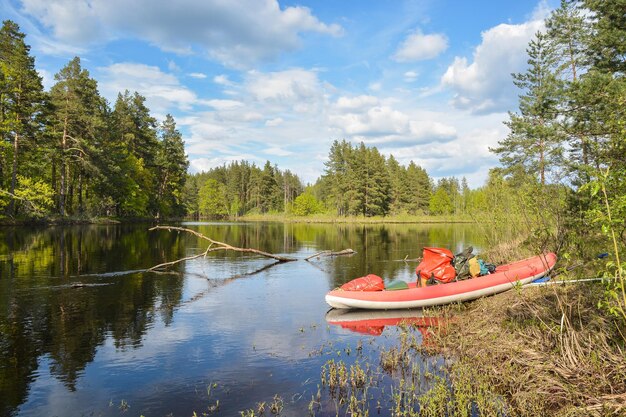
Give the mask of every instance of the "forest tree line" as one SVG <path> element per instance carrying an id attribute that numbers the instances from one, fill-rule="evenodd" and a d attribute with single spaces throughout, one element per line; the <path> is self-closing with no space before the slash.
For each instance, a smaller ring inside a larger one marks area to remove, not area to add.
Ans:
<path id="1" fill-rule="evenodd" d="M 183 192 L 188 166 L 183 140 L 172 116 L 168 115 L 162 123 L 158 123 L 145 104 L 145 98 L 136 92 L 120 92 L 112 107 L 99 93 L 97 83 L 81 65 L 80 58 L 75 57 L 54 76 L 55 83 L 49 91 L 44 91 L 41 78 L 35 69 L 35 60 L 18 25 L 7 19 L 0 30 L 0 195 L 0 210 L 5 216 L 29 218 L 46 216 L 79 217 L 113 216 L 124 217 L 179 217 L 185 214 Z"/>
<path id="2" fill-rule="evenodd" d="M 470 190 L 464 177 L 461 181 L 454 177 L 444 178 L 434 181 L 425 170 L 412 161 L 406 166 L 399 164 L 393 155 L 387 157 L 381 154 L 376 147 L 367 147 L 362 143 L 356 147 L 345 140 L 339 141 L 335 140 L 330 149 L 324 173 L 314 184 L 305 186 L 297 175 L 288 170 L 282 171 L 268 161 L 262 168 L 246 161 L 237 161 L 189 176 L 185 193 L 189 216 L 194 218 L 219 217 L 236 217 L 247 214 L 260 214 L 271 213 L 304 216 L 316 214 L 327 214 L 333 216 L 361 216 L 365 217 L 395 215 L 460 215 L 480 207 L 480 191 Z"/>

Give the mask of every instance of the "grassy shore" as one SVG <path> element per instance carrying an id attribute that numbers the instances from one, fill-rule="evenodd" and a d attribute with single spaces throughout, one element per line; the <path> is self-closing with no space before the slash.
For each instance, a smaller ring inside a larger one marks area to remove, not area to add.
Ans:
<path id="1" fill-rule="evenodd" d="M 267 213 L 265 214 L 251 214 L 240 217 L 236 220 L 245 221 L 260 221 L 277 222 L 300 223 L 337 223 L 360 224 L 373 224 L 424 223 L 470 223 L 473 221 L 470 216 L 464 215 L 407 215 L 381 216 L 366 217 L 364 216 L 340 216 L 325 214 L 320 214 L 305 216 L 297 216 L 281 213 L 273 214 Z"/>
<path id="2" fill-rule="evenodd" d="M 450 409 L 469 410 L 474 404 L 483 404 L 480 415 L 534 416 L 626 416 L 626 330 L 623 323 L 605 314 L 597 306 L 603 295 L 603 284 L 596 282 L 521 288 L 500 295 L 479 300 L 466 306 L 456 314 L 446 331 L 437 334 L 436 343 L 427 345 L 426 349 L 453 359 L 448 369 L 451 383 L 437 388 L 439 401 Z M 453 415 L 469 415 L 461 412 Z"/>
<path id="3" fill-rule="evenodd" d="M 217 220 L 249 222 L 273 222 L 296 223 L 321 223 L 364 224 L 437 224 L 445 223 L 450 224 L 470 223 L 474 221 L 467 215 L 404 215 L 367 217 L 363 216 L 340 216 L 325 214 L 320 214 L 305 216 L 298 216 L 282 213 L 266 213 L 264 214 L 249 214 L 234 218 L 226 218 Z M 0 221 L 0 226 L 44 225 L 102 224 L 137 223 L 155 222 L 154 218 L 126 218 L 104 217 L 56 217 L 34 218 L 16 218 L 2 217 Z M 170 220 L 161 220 L 161 222 L 177 222 L 191 219 L 172 219 Z M 214 221 L 217 219 L 205 218 L 198 221 Z"/>

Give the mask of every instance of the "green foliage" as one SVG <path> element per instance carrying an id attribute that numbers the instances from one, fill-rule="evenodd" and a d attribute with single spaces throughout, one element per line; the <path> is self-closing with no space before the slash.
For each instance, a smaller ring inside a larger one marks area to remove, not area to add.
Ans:
<path id="1" fill-rule="evenodd" d="M 184 144 L 181 133 L 176 128 L 176 124 L 172 116 L 168 114 L 161 126 L 161 145 L 158 150 L 156 158 L 156 164 L 159 169 L 157 176 L 158 186 L 157 199 L 157 217 L 161 216 L 170 217 L 174 216 L 181 217 L 185 215 L 185 208 L 183 200 L 183 195 L 186 179 L 187 168 L 189 164 L 184 149 Z"/>
<path id="2" fill-rule="evenodd" d="M 452 202 L 447 192 L 443 187 L 439 187 L 435 192 L 430 200 L 429 205 L 430 212 L 433 214 L 449 214 L 453 213 L 454 209 Z"/>
<path id="3" fill-rule="evenodd" d="M 96 81 L 90 78 L 89 72 L 81 67 L 80 59 L 75 56 L 55 77 L 56 83 L 50 91 L 51 112 L 47 128 L 48 136 L 52 141 L 53 171 L 58 174 L 51 179 L 58 184 L 58 195 L 57 202 L 59 214 L 62 215 L 85 212 L 84 196 L 96 191 L 93 186 L 100 170 L 97 163 L 99 148 L 97 139 L 103 132 L 105 114 L 104 109 L 105 103 L 98 93 Z"/>
<path id="4" fill-rule="evenodd" d="M 324 175 L 317 181 L 316 188 L 320 199 L 329 207 L 334 207 L 338 216 L 357 215 L 368 217 L 407 213 L 416 214 L 427 211 L 430 194 L 430 180 L 426 172 L 412 162 L 406 167 L 400 165 L 393 156 L 387 158 L 381 154 L 376 147 L 369 148 L 362 143 L 356 147 L 344 140 L 334 141 L 331 147 Z"/>
<path id="5" fill-rule="evenodd" d="M 617 236 L 623 234 L 626 212 L 626 195 L 624 191 L 626 184 L 626 170 L 622 166 L 620 170 L 613 170 L 607 169 L 583 187 L 583 191 L 589 191 L 593 200 L 598 204 L 591 207 L 586 214 L 590 222 L 599 226 L 605 238 L 612 249 L 611 254 L 604 266 L 603 277 L 608 278 L 606 285 L 605 298 L 601 304 L 612 314 L 621 318 L 626 322 L 626 263 L 624 241 Z"/>
<path id="6" fill-rule="evenodd" d="M 195 188 L 200 190 L 207 181 L 213 180 L 223 186 L 223 204 L 229 216 L 237 217 L 246 213 L 274 213 L 285 212 L 295 199 L 302 191 L 303 187 L 299 178 L 288 170 L 282 171 L 268 161 L 262 169 L 246 161 L 241 161 L 210 169 L 209 171 L 189 176 L 189 181 L 195 181 Z M 185 201 L 193 202 L 195 197 L 189 194 L 192 190 L 188 188 L 185 192 Z"/>
<path id="7" fill-rule="evenodd" d="M 35 68 L 35 60 L 30 54 L 30 47 L 24 41 L 25 35 L 19 31 L 18 24 L 6 19 L 0 29 L 0 109 L 0 136 L 3 142 L 11 143 L 11 152 L 2 154 L 2 160 L 10 160 L 9 164 L 3 164 L 3 166 L 11 166 L 10 170 L 0 172 L 0 187 L 9 191 L 9 202 L 6 208 L 7 214 L 12 215 L 16 214 L 15 199 L 14 197 L 20 172 L 22 167 L 32 161 L 28 154 L 23 152 L 24 145 L 37 143 L 42 126 L 42 115 L 45 99 L 41 79 Z"/>
<path id="8" fill-rule="evenodd" d="M 226 203 L 226 193 L 225 186 L 214 179 L 208 179 L 200 189 L 198 203 L 200 215 L 211 217 L 222 217 L 229 213 Z"/>
<path id="9" fill-rule="evenodd" d="M 525 93 L 520 96 L 519 113 L 509 113 L 510 120 L 505 124 L 510 128 L 510 133 L 507 138 L 499 142 L 500 146 L 491 150 L 498 155 L 503 165 L 510 171 L 522 168 L 528 173 L 536 173 L 542 185 L 546 183 L 546 175 L 560 166 L 562 150 L 562 144 L 564 136 L 557 117 L 557 105 L 561 99 L 561 84 L 553 70 L 556 63 L 554 48 L 545 35 L 539 32 L 531 42 L 527 50 L 529 69 L 524 73 L 513 75 L 515 85 Z"/>
<path id="10" fill-rule="evenodd" d="M 590 259 L 599 246 L 610 255 L 602 273 L 613 278 L 608 281 L 604 305 L 611 313 L 626 319 L 626 294 L 623 275 L 625 254 L 626 182 L 626 69 L 624 57 L 626 53 L 626 5 L 623 0 L 613 2 L 587 0 L 583 1 L 564 1 L 546 21 L 546 34 L 539 33 L 528 47 L 529 65 L 527 72 L 514 76 L 514 82 L 522 90 L 518 113 L 511 113 L 508 125 L 512 132 L 494 151 L 499 155 L 504 166 L 503 177 L 490 176 L 490 182 L 485 188 L 486 194 L 471 203 L 493 207 L 491 215 L 497 225 L 508 223 L 514 236 L 523 236 L 538 247 L 564 248 L 579 259 Z M 491 201 L 493 191 L 498 193 L 499 204 L 507 208 L 507 213 L 501 213 Z M 549 173 L 560 174 L 550 178 Z"/>
<path id="11" fill-rule="evenodd" d="M 310 192 L 305 192 L 296 197 L 292 206 L 292 211 L 294 215 L 299 216 L 304 216 L 321 213 L 323 212 L 323 207 L 322 203 L 315 198 Z"/>
<path id="12" fill-rule="evenodd" d="M 120 94 L 112 111 L 100 95 L 96 82 L 82 66 L 80 58 L 75 57 L 55 75 L 55 83 L 48 95 L 44 91 L 29 47 L 25 42 L 25 36 L 14 22 L 5 21 L 0 31 L 0 146 L 0 186 L 3 209 L 10 216 L 58 215 L 63 216 L 83 215 L 152 216 L 184 216 L 185 208 L 183 192 L 188 164 L 184 151 L 184 144 L 172 117 L 167 116 L 159 133 L 156 120 L 145 105 L 145 98 L 137 93 L 125 92 Z M 26 200 L 17 199 L 24 187 L 30 189 L 44 185 L 53 191 L 53 204 L 31 198 L 31 194 L 23 195 Z M 19 176 L 29 183 L 18 189 Z M 35 202 L 36 210 L 33 206 L 23 201 Z"/>
<path id="13" fill-rule="evenodd" d="M 32 215 L 38 217 L 47 213 L 49 209 L 53 206 L 53 200 L 54 192 L 48 184 L 40 180 L 34 180 L 30 178 L 18 175 L 18 184 L 15 190 L 15 199 L 19 201 L 17 204 L 21 207 L 21 212 L 27 215 Z"/>

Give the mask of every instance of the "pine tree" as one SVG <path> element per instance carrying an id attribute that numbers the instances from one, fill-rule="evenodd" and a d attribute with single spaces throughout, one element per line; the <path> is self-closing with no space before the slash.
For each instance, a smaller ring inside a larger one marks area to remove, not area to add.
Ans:
<path id="1" fill-rule="evenodd" d="M 182 197 L 186 179 L 186 174 L 189 163 L 185 154 L 184 145 L 181 133 L 176 128 L 176 124 L 173 117 L 168 114 L 162 124 L 160 130 L 161 140 L 156 159 L 156 164 L 158 168 L 157 217 L 163 215 L 167 217 L 172 216 L 181 217 L 185 215 L 185 209 Z"/>
<path id="2" fill-rule="evenodd" d="M 601 72 L 616 74 L 626 74 L 626 12 L 626 0 L 614 0 L 610 1 L 602 0 L 584 0 L 583 5 L 592 13 L 593 35 L 589 41 L 588 52 L 592 66 Z"/>
<path id="3" fill-rule="evenodd" d="M 365 211 L 366 216 L 380 215 L 384 216 L 388 214 L 390 197 L 391 183 L 387 169 L 385 157 L 381 155 L 376 147 L 367 149 L 366 156 L 367 171 Z"/>
<path id="4" fill-rule="evenodd" d="M 282 202 L 282 190 L 278 183 L 277 179 L 276 168 L 271 165 L 270 161 L 266 161 L 260 177 L 260 193 L 261 201 L 260 208 L 262 213 L 264 213 L 275 210 L 280 210 L 280 206 Z"/>
<path id="5" fill-rule="evenodd" d="M 326 185 L 327 190 L 325 199 L 329 201 L 336 209 L 336 213 L 340 216 L 348 214 L 348 199 L 347 194 L 350 189 L 349 178 L 348 180 L 349 162 L 352 158 L 353 148 L 346 140 L 339 141 L 335 140 L 331 146 L 328 159 L 325 163 L 325 173 L 323 179 Z"/>
<path id="6" fill-rule="evenodd" d="M 406 182 L 409 193 L 407 198 L 411 213 L 416 214 L 427 213 L 429 210 L 429 203 L 431 198 L 432 190 L 431 181 L 426 171 L 411 160 L 407 168 L 407 173 Z"/>
<path id="7" fill-rule="evenodd" d="M 145 98 L 137 93 L 131 94 L 127 91 L 123 94 L 119 93 L 111 117 L 111 129 L 113 138 L 109 147 L 112 159 L 108 165 L 111 169 L 108 176 L 111 182 L 110 191 L 116 204 L 117 215 L 128 216 L 146 216 L 150 214 L 157 215 L 157 187 L 158 167 L 155 162 L 159 145 L 156 129 L 156 121 L 150 114 L 149 110 L 145 105 Z"/>
<path id="8" fill-rule="evenodd" d="M 546 36 L 539 32 L 530 43 L 527 52 L 529 56 L 527 72 L 513 75 L 515 85 L 524 92 L 519 101 L 519 114 L 509 112 L 510 121 L 504 123 L 509 127 L 510 132 L 506 139 L 499 142 L 500 146 L 491 150 L 500 156 L 501 163 L 512 173 L 517 169 L 521 168 L 526 172 L 537 172 L 542 186 L 546 181 L 546 174 L 559 165 L 558 161 L 561 159 L 563 135 L 558 122 L 557 104 L 561 97 L 561 87 L 553 71 L 555 64 L 555 58 L 552 47 L 547 41 Z"/>
<path id="9" fill-rule="evenodd" d="M 35 59 L 30 54 L 30 46 L 25 43 L 25 36 L 19 29 L 19 25 L 9 20 L 5 20 L 0 32 L 0 133 L 4 142 L 12 144 L 11 149 L 2 149 L 2 160 L 10 161 L 10 176 L 6 175 L 4 167 L 0 167 L 2 186 L 3 190 L 8 181 L 9 203 L 7 207 L 7 212 L 10 216 L 15 214 L 15 193 L 20 166 L 20 162 L 24 159 L 21 154 L 24 145 L 35 142 L 42 127 L 42 122 L 41 118 L 45 99 L 41 79 L 35 68 Z"/>
<path id="10" fill-rule="evenodd" d="M 68 195 L 75 185 L 77 189 L 79 212 L 84 211 L 84 205 L 83 192 L 86 184 L 91 183 L 88 179 L 96 176 L 98 172 L 94 159 L 98 151 L 98 136 L 103 134 L 104 119 L 105 115 L 103 109 L 105 105 L 97 89 L 97 82 L 89 77 L 89 72 L 81 67 L 80 59 L 76 56 L 55 76 L 56 82 L 50 92 L 53 111 L 49 128 L 56 139 L 58 154 L 55 159 L 59 165 L 58 207 L 60 215 L 66 215 L 67 205 L 71 211 L 71 197 L 68 202 Z"/>
<path id="11" fill-rule="evenodd" d="M 398 214 L 407 210 L 407 203 L 406 199 L 407 195 L 406 190 L 406 169 L 400 165 L 393 155 L 390 155 L 387 159 L 387 170 L 390 183 L 389 209 L 392 214 Z"/>

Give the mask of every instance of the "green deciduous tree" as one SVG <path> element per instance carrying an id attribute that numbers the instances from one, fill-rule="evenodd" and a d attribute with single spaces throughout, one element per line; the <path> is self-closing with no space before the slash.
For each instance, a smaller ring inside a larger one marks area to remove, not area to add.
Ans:
<path id="1" fill-rule="evenodd" d="M 438 187 L 432 196 L 429 203 L 429 209 L 431 214 L 442 215 L 453 214 L 454 208 L 451 198 L 443 187 Z"/>
<path id="2" fill-rule="evenodd" d="M 293 203 L 292 210 L 293 214 L 297 216 L 305 216 L 320 213 L 323 211 L 323 207 L 322 203 L 309 192 L 305 190 L 305 192 L 296 197 Z"/>
<path id="3" fill-rule="evenodd" d="M 198 202 L 200 215 L 210 217 L 222 217 L 228 214 L 228 208 L 226 202 L 226 192 L 224 184 L 218 182 L 217 180 L 210 178 L 205 181 L 204 184 L 200 189 Z"/>

